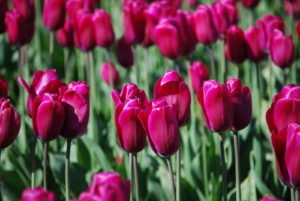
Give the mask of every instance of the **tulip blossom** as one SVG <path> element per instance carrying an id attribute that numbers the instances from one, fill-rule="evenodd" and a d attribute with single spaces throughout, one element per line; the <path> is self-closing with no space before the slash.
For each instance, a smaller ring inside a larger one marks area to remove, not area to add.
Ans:
<path id="1" fill-rule="evenodd" d="M 231 100 L 231 95 L 227 85 L 221 84 L 214 80 L 204 81 L 203 87 L 199 89 L 197 95 L 197 99 L 202 108 L 204 115 L 205 121 L 207 126 L 211 131 L 218 132 L 223 132 L 231 128 L 233 120 L 233 110 Z"/>
<path id="2" fill-rule="evenodd" d="M 258 201 L 283 201 L 276 198 L 268 196 L 266 196 L 262 198 Z"/>
<path id="3" fill-rule="evenodd" d="M 0 145 L 0 149 L 3 149 L 10 145 L 16 138 L 19 132 L 20 128 L 20 117 L 18 113 L 14 108 L 10 106 L 10 100 L 6 98 L 0 98 Z"/>
<path id="4" fill-rule="evenodd" d="M 66 10 L 70 19 L 72 24 L 75 25 L 77 16 L 77 12 L 83 8 L 83 1 L 81 0 L 68 0 L 66 3 Z"/>
<path id="5" fill-rule="evenodd" d="M 123 66 L 124 68 L 128 68 L 132 66 L 134 63 L 134 53 L 130 44 L 126 42 L 125 38 L 123 36 L 117 43 L 116 52 L 116 56 L 119 64 Z"/>
<path id="6" fill-rule="evenodd" d="M 5 32 L 6 28 L 5 27 L 5 17 L 6 13 L 8 10 L 8 0 L 0 0 L 0 33 L 1 33 Z"/>
<path id="7" fill-rule="evenodd" d="M 284 3 L 285 12 L 289 15 L 291 15 L 293 17 L 299 17 L 300 13 L 300 0 L 291 1 L 285 0 Z"/>
<path id="8" fill-rule="evenodd" d="M 225 48 L 226 58 L 231 61 L 235 63 L 242 63 L 246 58 L 247 60 L 247 44 L 245 38 L 244 33 L 242 29 L 235 25 L 233 25 L 227 30 L 226 37 L 226 44 Z"/>
<path id="9" fill-rule="evenodd" d="M 237 0 L 221 0 L 221 3 L 225 6 L 227 10 L 227 14 L 229 22 L 230 25 L 237 24 L 238 24 L 240 16 L 236 1 Z"/>
<path id="10" fill-rule="evenodd" d="M 212 5 L 212 10 L 211 8 L 212 13 L 213 21 L 217 30 L 219 33 L 220 34 L 225 35 L 227 30 L 231 24 L 229 17 L 228 9 L 227 8 L 223 2 L 219 1 L 215 1 Z"/>
<path id="11" fill-rule="evenodd" d="M 239 79 L 231 78 L 232 79 L 228 79 L 226 83 L 228 87 L 231 97 L 232 108 L 233 112 L 232 129 L 232 130 L 237 131 L 241 130 L 247 126 L 250 122 L 252 117 L 252 107 L 251 92 L 249 87 L 247 86 L 243 86 L 241 81 Z"/>
<path id="12" fill-rule="evenodd" d="M 41 187 L 37 187 L 33 189 L 27 189 L 23 191 L 22 196 L 20 200 L 21 201 L 56 201 L 54 193 L 48 191 Z"/>
<path id="13" fill-rule="evenodd" d="M 64 26 L 57 31 L 56 34 L 58 42 L 61 46 L 69 48 L 73 47 L 74 43 L 73 37 L 74 31 L 74 29 L 69 18 L 66 18 L 65 21 Z"/>
<path id="14" fill-rule="evenodd" d="M 65 11 L 65 0 L 46 0 L 44 1 L 43 16 L 43 20 L 44 26 L 48 29 L 52 31 L 55 31 L 64 26 Z"/>
<path id="15" fill-rule="evenodd" d="M 205 65 L 198 61 L 195 61 L 189 68 L 190 77 L 193 89 L 195 93 L 203 86 L 204 81 L 208 80 L 209 78 L 209 73 L 208 69 Z"/>
<path id="16" fill-rule="evenodd" d="M 34 0 L 13 0 L 13 7 L 17 10 L 21 17 L 24 21 L 30 23 L 28 22 L 33 22 L 35 18 L 35 9 Z"/>
<path id="17" fill-rule="evenodd" d="M 240 0 L 244 7 L 251 9 L 255 8 L 258 4 L 259 4 L 260 0 Z"/>
<path id="18" fill-rule="evenodd" d="M 259 43 L 259 32 L 258 28 L 254 27 L 255 26 L 250 26 L 246 32 L 245 35 L 245 37 L 247 45 L 247 50 L 249 59 L 255 62 L 259 62 L 263 60 L 266 56 L 266 54 L 265 52 L 261 47 Z"/>
<path id="19" fill-rule="evenodd" d="M 281 68 L 286 68 L 291 66 L 294 60 L 294 52 L 295 46 L 294 48 L 293 40 L 291 35 L 287 36 L 284 35 L 281 31 L 277 30 L 275 30 L 272 37 L 270 45 L 270 49 L 271 57 L 274 63 Z"/>
<path id="20" fill-rule="evenodd" d="M 99 0 L 83 0 L 83 7 L 86 11 L 93 12 L 99 5 Z"/>
<path id="21" fill-rule="evenodd" d="M 102 78 L 108 86 L 109 85 L 111 84 L 111 80 L 113 81 L 113 85 L 116 86 L 118 85 L 120 81 L 118 72 L 116 68 L 113 64 L 109 62 L 105 62 L 102 66 L 101 68 L 101 72 L 100 73 Z"/>
<path id="22" fill-rule="evenodd" d="M 153 151 L 160 156 L 165 157 L 169 157 L 178 151 L 180 143 L 179 131 L 179 127 L 177 118 L 176 109 L 175 105 L 168 105 L 166 101 L 162 100 L 154 100 L 149 102 L 145 110 L 139 114 L 139 118 L 142 122 L 147 135 L 148 139 Z"/>

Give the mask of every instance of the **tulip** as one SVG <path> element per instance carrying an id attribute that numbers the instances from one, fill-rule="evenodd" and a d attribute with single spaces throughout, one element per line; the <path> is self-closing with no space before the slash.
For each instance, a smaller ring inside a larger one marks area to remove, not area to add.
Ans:
<path id="1" fill-rule="evenodd" d="M 300 40 L 300 20 L 297 22 L 296 29 L 298 37 L 298 40 Z"/>
<path id="2" fill-rule="evenodd" d="M 7 98 L 8 96 L 8 85 L 7 81 L 0 77 L 0 98 Z"/>
<path id="3" fill-rule="evenodd" d="M 122 38 L 118 40 L 116 50 L 116 56 L 119 63 L 121 65 L 126 68 L 127 68 L 131 67 L 134 63 L 134 54 L 131 45 L 128 43 L 126 41 L 124 37 L 122 37 Z"/>
<path id="4" fill-rule="evenodd" d="M 246 58 L 247 60 L 247 44 L 245 38 L 244 33 L 242 29 L 235 25 L 233 25 L 227 30 L 226 37 L 226 42 L 225 51 L 227 59 L 235 63 L 242 63 Z"/>
<path id="5" fill-rule="evenodd" d="M 232 130 L 237 131 L 241 130 L 247 126 L 250 123 L 252 115 L 252 107 L 251 92 L 249 87 L 247 86 L 242 86 L 242 82 L 239 79 L 233 78 L 229 79 L 228 79 L 226 83 L 228 87 L 229 91 L 231 95 L 231 99 L 233 112 L 232 129 Z"/>
<path id="6" fill-rule="evenodd" d="M 47 191 L 43 188 L 41 187 L 37 187 L 33 189 L 27 189 L 23 191 L 22 196 L 20 200 L 21 201 L 56 201 L 54 193 Z"/>
<path id="7" fill-rule="evenodd" d="M 142 122 L 143 126 L 146 131 L 147 136 L 151 146 L 154 152 L 160 156 L 165 157 L 169 157 L 178 151 L 180 142 L 178 121 L 177 120 L 176 109 L 175 105 L 169 105 L 163 100 L 154 100 L 149 102 L 145 110 L 139 114 L 139 118 Z"/>
<path id="8" fill-rule="evenodd" d="M 124 16 L 123 20 L 124 32 L 124 37 L 127 42 L 128 43 L 132 44 L 133 43 L 140 43 L 143 41 L 145 33 L 145 29 L 146 21 L 145 17 L 144 12 L 147 7 L 147 4 L 142 0 L 133 0 L 129 1 L 126 1 L 123 7 L 123 12 Z"/>
<path id="9" fill-rule="evenodd" d="M 119 84 L 120 80 L 119 81 L 119 76 L 118 72 L 116 68 L 113 63 L 108 62 L 106 62 L 102 65 L 101 70 L 101 74 L 102 78 L 108 86 L 109 85 L 111 84 L 111 80 L 113 81 L 113 85 L 116 86 Z"/>
<path id="10" fill-rule="evenodd" d="M 208 6 L 204 5 L 200 5 L 194 13 L 193 16 L 193 24 L 194 32 L 197 38 L 198 42 L 199 42 L 205 45 L 208 45 L 215 42 L 218 38 L 218 33 L 216 28 L 213 22 L 212 12 L 210 8 Z"/>
<path id="11" fill-rule="evenodd" d="M 29 23 L 29 22 L 33 22 L 35 18 L 35 9 L 34 0 L 13 0 L 13 6 L 18 12 L 23 20 Z"/>
<path id="12" fill-rule="evenodd" d="M 66 10 L 68 14 L 68 15 L 70 18 L 72 24 L 74 25 L 76 24 L 77 12 L 83 8 L 83 1 L 81 0 L 68 0 L 66 3 Z"/>
<path id="13" fill-rule="evenodd" d="M 203 87 L 204 80 L 205 81 L 209 79 L 209 73 L 208 69 L 205 65 L 198 61 L 195 61 L 189 68 L 190 77 L 193 89 L 196 94 L 200 88 Z"/>
<path id="14" fill-rule="evenodd" d="M 82 135 L 86 132 L 89 118 L 89 87 L 86 83 L 82 81 L 72 82 L 67 86 L 61 89 L 60 94 L 60 101 L 62 102 L 65 112 L 65 121 L 62 130 L 61 135 L 68 139 L 73 139 Z"/>
<path id="15" fill-rule="evenodd" d="M 231 128 L 233 120 L 233 111 L 230 92 L 225 84 L 221 84 L 214 80 L 204 81 L 203 87 L 198 90 L 197 97 L 198 101 L 202 108 L 204 115 L 205 121 L 207 126 L 211 131 L 218 132 L 223 132 Z"/>
<path id="16" fill-rule="evenodd" d="M 244 7 L 251 9 L 255 8 L 259 3 L 261 1 L 257 0 L 240 0 Z"/>
<path id="17" fill-rule="evenodd" d="M 225 6 L 227 10 L 227 14 L 229 22 L 230 25 L 237 24 L 238 24 L 240 16 L 236 1 L 234 0 L 221 0 L 221 3 Z"/>
<path id="18" fill-rule="evenodd" d="M 43 22 L 46 28 L 52 31 L 55 31 L 63 27 L 64 26 L 65 10 L 65 0 L 46 0 L 44 1 L 43 16 Z"/>
<path id="19" fill-rule="evenodd" d="M 300 0 L 290 1 L 285 0 L 284 3 L 285 12 L 289 15 L 291 15 L 293 17 L 299 17 L 300 13 Z"/>
<path id="20" fill-rule="evenodd" d="M 259 200 L 262 201 L 283 201 L 278 199 L 277 199 L 273 197 L 267 196 L 264 197 Z"/>
<path id="21" fill-rule="evenodd" d="M 246 32 L 245 35 L 245 37 L 247 45 L 247 52 L 250 60 L 254 61 L 252 62 L 257 62 L 257 63 L 263 60 L 266 56 L 266 54 L 262 48 L 261 50 L 261 47 L 259 43 L 259 32 L 258 28 L 254 27 L 255 26 L 250 26 Z"/>
<path id="22" fill-rule="evenodd" d="M 187 4 L 191 7 L 196 7 L 198 4 L 199 3 L 198 0 L 187 0 Z"/>
<path id="23" fill-rule="evenodd" d="M 225 35 L 228 28 L 231 24 L 229 17 L 229 15 L 228 10 L 224 3 L 219 1 L 215 1 L 212 5 L 212 10 L 211 8 L 212 13 L 213 21 L 217 30 L 219 33 L 220 34 Z"/>
<path id="24" fill-rule="evenodd" d="M 73 47 L 74 43 L 73 37 L 74 31 L 73 27 L 69 18 L 66 18 L 65 21 L 64 26 L 60 29 L 58 30 L 56 34 L 57 38 L 58 41 L 61 46 L 69 48 Z"/>
<path id="25" fill-rule="evenodd" d="M 6 32 L 4 31 L 6 30 L 5 23 L 5 15 L 8 10 L 8 0 L 0 0 L 0 33 Z"/>
<path id="26" fill-rule="evenodd" d="M 270 47 L 270 51 L 272 59 L 275 64 L 281 68 L 286 68 L 291 66 L 294 60 L 294 47 L 293 40 L 291 35 L 287 36 L 284 36 L 284 35 L 281 31 L 277 30 L 275 30 L 272 37 Z"/>
<path id="27" fill-rule="evenodd" d="M 86 11 L 93 12 L 99 5 L 99 0 L 84 0 L 83 3 L 83 7 Z"/>
<path id="28" fill-rule="evenodd" d="M 12 144 L 12 143 L 16 138 L 19 132 L 20 128 L 20 117 L 18 113 L 14 108 L 10 106 L 10 100 L 6 98 L 0 98 L 0 128 L 1 126 L 0 135 L 0 149 L 3 149 L 7 147 Z"/>
<path id="29" fill-rule="evenodd" d="M 160 22 L 155 28 L 153 32 L 153 37 L 154 41 L 158 47 L 162 55 L 171 59 L 175 59 L 179 57 L 181 52 L 180 45 L 180 39 L 178 31 L 174 21 L 170 18 L 161 20 Z"/>

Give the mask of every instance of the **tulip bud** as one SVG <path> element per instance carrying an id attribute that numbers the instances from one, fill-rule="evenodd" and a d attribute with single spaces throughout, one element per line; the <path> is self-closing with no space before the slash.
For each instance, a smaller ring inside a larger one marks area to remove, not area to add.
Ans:
<path id="1" fill-rule="evenodd" d="M 5 32 L 6 28 L 5 27 L 5 17 L 6 13 L 8 10 L 8 0 L 0 0 L 0 34 L 4 32 Z"/>
<path id="2" fill-rule="evenodd" d="M 198 101 L 202 108 L 204 115 L 205 121 L 207 126 L 211 131 L 218 132 L 223 132 L 231 128 L 233 119 L 233 111 L 230 92 L 225 84 L 220 84 L 214 80 L 204 81 L 203 87 L 198 90 L 197 97 Z"/>
<path id="3" fill-rule="evenodd" d="M 195 61 L 189 68 L 190 77 L 193 89 L 195 93 L 203 86 L 204 81 L 208 80 L 209 78 L 209 72 L 207 67 L 200 62 L 199 61 Z"/>
<path id="4" fill-rule="evenodd" d="M 67 87 L 61 88 L 60 95 L 60 100 L 63 105 L 65 113 L 65 121 L 62 130 L 61 135 L 66 138 L 71 139 L 81 136 L 86 132 L 89 118 L 89 87 L 86 83 L 82 81 L 76 82 L 71 82 Z"/>
<path id="5" fill-rule="evenodd" d="M 163 100 L 153 100 L 148 103 L 146 109 L 139 114 L 139 119 L 142 121 L 144 129 L 145 129 L 151 146 L 154 152 L 160 156 L 165 157 L 169 157 L 178 151 L 180 145 L 179 128 L 177 118 L 175 105 L 169 105 Z"/>
<path id="6" fill-rule="evenodd" d="M 116 56 L 119 63 L 121 65 L 126 68 L 127 68 L 131 67 L 134 63 L 134 54 L 131 45 L 127 43 L 124 37 L 122 37 L 117 43 L 116 52 Z"/>
<path id="7" fill-rule="evenodd" d="M 242 86 L 242 82 L 239 79 L 233 78 L 229 79 L 228 79 L 226 83 L 228 87 L 229 91 L 231 95 L 231 99 L 233 112 L 233 115 L 232 130 L 238 131 L 243 129 L 250 123 L 252 116 L 252 107 L 251 92 L 249 87 L 247 86 Z"/>
<path id="8" fill-rule="evenodd" d="M 119 84 L 120 80 L 119 81 L 119 76 L 118 72 L 116 68 L 113 63 L 108 62 L 106 62 L 102 65 L 101 70 L 101 74 L 102 78 L 108 86 L 109 85 L 111 84 L 110 81 L 113 80 L 113 85 L 116 86 Z"/>
<path id="9" fill-rule="evenodd" d="M 8 85 L 7 81 L 0 77 L 0 98 L 7 98 L 8 96 Z"/>
<path id="10" fill-rule="evenodd" d="M 104 47 L 108 47 L 112 45 L 114 41 L 114 37 L 115 39 L 113 28 L 111 22 L 110 15 L 105 12 L 105 11 L 101 9 L 97 9 L 94 14 L 93 17 L 93 21 L 95 33 L 96 43 L 99 46 Z"/>
<path id="11" fill-rule="evenodd" d="M 258 28 L 254 27 L 255 26 L 250 26 L 246 32 L 245 35 L 245 37 L 247 45 L 247 50 L 250 61 L 251 60 L 255 62 L 259 62 L 263 60 L 266 56 L 266 54 L 262 48 L 261 50 L 261 47 L 259 43 L 259 32 Z"/>
<path id="12" fill-rule="evenodd" d="M 225 51 L 227 59 L 235 63 L 242 63 L 246 58 L 247 60 L 247 44 L 245 38 L 244 33 L 242 29 L 235 25 L 232 25 L 228 30 L 226 34 L 226 42 Z"/>
<path id="13" fill-rule="evenodd" d="M 219 1 L 215 1 L 212 5 L 212 10 L 211 8 L 212 13 L 213 21 L 217 30 L 219 33 L 220 34 L 225 35 L 228 28 L 231 24 L 229 17 L 228 9 L 227 8 L 224 3 L 223 3 Z"/>
<path id="14" fill-rule="evenodd" d="M 190 118 L 190 113 L 191 95 L 188 86 L 176 71 L 167 70 L 164 76 L 157 81 L 154 87 L 154 95 L 155 99 L 160 99 L 164 100 L 170 105 L 174 105 L 176 109 L 177 113 L 178 124 L 179 126 L 183 126 L 187 124 Z"/>
<path id="15" fill-rule="evenodd" d="M 270 47 L 270 51 L 272 59 L 275 64 L 281 68 L 286 68 L 291 66 L 294 60 L 294 47 L 293 40 L 291 35 L 287 36 L 284 36 L 284 35 L 281 31 L 277 30 L 275 30 L 272 37 Z"/>
<path id="16" fill-rule="evenodd" d="M 34 0 L 13 0 L 13 6 L 18 12 L 23 20 L 29 23 L 29 22 L 33 22 L 35 18 L 35 9 Z"/>
<path id="17" fill-rule="evenodd" d="M 41 187 L 37 187 L 33 189 L 27 189 L 23 191 L 22 196 L 20 201 L 56 201 L 54 193 L 46 191 L 46 190 Z"/>
<path id="18" fill-rule="evenodd" d="M 237 24 L 238 24 L 240 16 L 236 1 L 234 0 L 221 0 L 221 3 L 225 6 L 227 10 L 227 14 L 229 22 L 230 25 Z"/>
<path id="19" fill-rule="evenodd" d="M 68 0 L 66 3 L 66 10 L 70 19 L 72 24 L 74 25 L 76 24 L 77 12 L 83 8 L 83 1 L 81 0 Z"/>
<path id="20" fill-rule="evenodd" d="M 64 26 L 65 11 L 65 0 L 46 0 L 44 1 L 43 16 L 43 20 L 44 26 L 48 29 L 52 31 L 55 31 Z"/>
<path id="21" fill-rule="evenodd" d="M 278 199 L 277 199 L 273 197 L 267 196 L 266 196 L 262 198 L 258 201 L 283 201 Z"/>
<path id="22" fill-rule="evenodd" d="M 285 12 L 289 15 L 293 17 L 299 17 L 300 13 L 300 0 L 290 1 L 285 0 L 284 3 Z"/>
<path id="23" fill-rule="evenodd" d="M 12 143 L 16 138 L 19 132 L 20 128 L 20 117 L 18 113 L 14 108 L 10 106 L 10 100 L 5 98 L 0 98 L 0 128 L 1 126 L 0 133 L 0 149 L 3 149 L 7 147 L 12 144 Z"/>
<path id="24" fill-rule="evenodd" d="M 69 48 L 73 47 L 74 43 L 73 37 L 74 31 L 73 27 L 69 18 L 66 18 L 65 21 L 64 26 L 60 29 L 58 30 L 56 34 L 57 38 L 58 41 L 61 46 Z"/>
<path id="25" fill-rule="evenodd" d="M 258 4 L 259 2 L 259 0 L 240 0 L 244 7 L 251 9 L 255 8 Z"/>
<path id="26" fill-rule="evenodd" d="M 84 0 L 83 3 L 83 8 L 87 11 L 92 13 L 99 5 L 99 0 Z"/>
<path id="27" fill-rule="evenodd" d="M 204 5 L 200 5 L 194 13 L 193 16 L 193 18 L 194 32 L 197 38 L 198 42 L 199 42 L 205 45 L 208 45 L 215 42 L 218 38 L 218 33 L 216 28 L 213 22 L 212 12 L 210 8 L 207 6 L 203 4 Z"/>

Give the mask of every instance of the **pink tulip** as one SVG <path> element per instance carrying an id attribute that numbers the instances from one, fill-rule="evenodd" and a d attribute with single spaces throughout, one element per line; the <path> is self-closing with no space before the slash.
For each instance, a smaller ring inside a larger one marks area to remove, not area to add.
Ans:
<path id="1" fill-rule="evenodd" d="M 198 61 L 194 61 L 196 62 L 193 62 L 192 66 L 189 67 L 189 72 L 192 85 L 194 92 L 197 93 L 197 92 L 203 85 L 204 81 L 208 80 L 209 78 L 209 73 L 208 69 L 205 65 Z"/>
<path id="2" fill-rule="evenodd" d="M 20 200 L 21 201 L 56 201 L 54 193 L 47 191 L 41 187 L 37 187 L 33 189 L 27 189 L 23 191 L 22 196 Z"/>
<path id="3" fill-rule="evenodd" d="M 74 31 L 74 29 L 69 18 L 66 18 L 65 21 L 64 26 L 56 32 L 57 39 L 60 45 L 64 47 L 70 48 L 73 47 L 74 43 L 73 37 Z"/>
<path id="4" fill-rule="evenodd" d="M 5 17 L 6 13 L 8 10 L 8 0 L 0 0 L 0 34 L 4 32 L 5 32 L 6 28 L 5 23 Z"/>
<path id="5" fill-rule="evenodd" d="M 208 80 L 210 81 L 205 81 L 203 87 L 198 90 L 197 97 L 198 101 L 202 108 L 204 115 L 205 121 L 207 126 L 211 131 L 218 132 L 223 132 L 231 128 L 233 120 L 233 111 L 230 92 L 225 84 L 221 84 L 214 80 Z"/>
<path id="6" fill-rule="evenodd" d="M 86 11 L 93 12 L 99 5 L 99 0 L 82 0 L 83 2 L 83 7 Z"/>
<path id="7" fill-rule="evenodd" d="M 102 79 L 104 80 L 107 85 L 110 85 L 110 80 L 112 79 L 114 87 L 118 85 L 120 81 L 119 79 L 119 75 L 117 70 L 113 63 L 107 62 L 106 62 L 102 65 L 101 69 L 101 73 L 100 71 Z"/>
<path id="8" fill-rule="evenodd" d="M 81 0 L 68 0 L 66 3 L 66 10 L 68 14 L 68 15 L 70 18 L 72 24 L 75 25 L 77 20 L 76 21 L 77 16 L 77 12 L 83 8 L 83 1 Z"/>
<path id="9" fill-rule="evenodd" d="M 13 0 L 13 6 L 18 12 L 23 20 L 29 23 L 32 23 L 34 21 L 35 17 L 35 9 L 34 0 Z"/>
<path id="10" fill-rule="evenodd" d="M 229 17 L 228 9 L 227 8 L 224 3 L 219 1 L 215 1 L 212 5 L 212 10 L 211 8 L 213 19 L 213 21 L 217 30 L 219 34 L 225 35 L 228 28 L 230 27 L 231 23 Z"/>
<path id="11" fill-rule="evenodd" d="M 262 49 L 259 43 L 259 32 L 258 28 L 254 27 L 255 26 L 250 26 L 246 32 L 245 35 L 245 37 L 247 45 L 247 50 L 250 61 L 251 60 L 255 62 L 259 62 L 265 59 L 266 55 L 265 51 Z"/>
<path id="12" fill-rule="evenodd" d="M 225 6 L 227 10 L 227 14 L 229 22 L 230 25 L 237 24 L 238 24 L 240 16 L 238 8 L 236 1 L 237 0 L 221 0 L 221 3 Z"/>
<path id="13" fill-rule="evenodd" d="M 258 201 L 283 201 L 276 198 L 268 196 L 266 196 L 262 198 Z"/>
<path id="14" fill-rule="evenodd" d="M 285 12 L 289 15 L 292 15 L 294 17 L 299 17 L 300 13 L 300 0 L 291 1 L 285 0 L 284 3 Z"/>
<path id="15" fill-rule="evenodd" d="M 0 148 L 1 150 L 7 147 L 12 144 L 12 143 L 16 138 L 19 132 L 20 128 L 20 117 L 18 113 L 14 108 L 10 106 L 10 100 L 6 98 L 0 98 L 0 128 L 1 126 L 0 133 Z"/>
<path id="16" fill-rule="evenodd" d="M 66 13 L 65 4 L 65 0 L 46 0 L 44 1 L 43 16 L 43 20 L 44 26 L 48 29 L 52 31 L 55 31 L 63 27 L 64 23 L 65 13 Z"/>
<path id="17" fill-rule="evenodd" d="M 257 0 L 240 0 L 244 7 L 251 9 L 255 8 L 259 3 L 261 1 Z"/>
<path id="18" fill-rule="evenodd" d="M 130 44 L 126 42 L 125 38 L 123 37 L 118 40 L 116 50 L 116 56 L 119 64 L 123 66 L 124 68 L 128 68 L 132 66 L 134 63 L 134 53 Z"/>
<path id="19" fill-rule="evenodd" d="M 169 157 L 178 151 L 180 143 L 179 130 L 178 122 L 177 120 L 176 109 L 175 105 L 169 105 L 163 100 L 154 100 L 149 102 L 145 110 L 138 115 L 143 124 L 145 130 L 148 137 L 149 142 L 154 152 L 160 156 L 165 157 Z"/>

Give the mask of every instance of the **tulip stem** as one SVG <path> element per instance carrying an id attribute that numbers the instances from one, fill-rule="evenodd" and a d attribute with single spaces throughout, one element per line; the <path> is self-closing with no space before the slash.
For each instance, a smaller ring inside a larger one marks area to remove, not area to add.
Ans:
<path id="1" fill-rule="evenodd" d="M 272 63 L 271 56 L 269 56 L 268 63 L 269 73 L 269 77 L 270 75 L 268 83 L 269 87 L 270 98 L 272 98 L 273 90 L 272 75 L 273 71 L 272 73 Z"/>
<path id="2" fill-rule="evenodd" d="M 296 201 L 300 201 L 300 189 L 296 189 L 295 191 L 296 191 L 295 195 Z"/>
<path id="3" fill-rule="evenodd" d="M 240 178 L 240 168 L 239 151 L 239 146 L 238 131 L 233 131 L 234 135 L 234 144 L 235 160 L 235 169 L 236 185 L 236 199 L 237 201 L 241 201 L 241 195 Z"/>
<path id="4" fill-rule="evenodd" d="M 176 193 L 176 197 L 177 201 L 180 201 L 180 188 L 181 190 L 180 186 L 181 170 L 181 151 L 180 146 L 176 154 L 176 189 L 177 189 Z"/>
<path id="5" fill-rule="evenodd" d="M 281 69 L 282 77 L 282 84 L 283 82 L 282 86 L 284 86 L 286 83 L 286 74 L 284 70 L 285 69 Z"/>
<path id="6" fill-rule="evenodd" d="M 237 64 L 237 77 L 239 80 L 241 72 L 241 68 L 240 64 Z M 224 82 L 225 82 L 225 81 L 224 80 Z"/>
<path id="7" fill-rule="evenodd" d="M 294 188 L 290 188 L 291 197 L 291 201 L 295 201 L 295 193 L 296 193 Z"/>
<path id="8" fill-rule="evenodd" d="M 216 70 L 215 59 L 213 51 L 213 48 L 210 44 L 209 49 L 210 62 L 212 73 L 212 75 L 213 79 L 217 79 L 216 76 Z"/>
<path id="9" fill-rule="evenodd" d="M 169 171 L 169 175 L 171 184 L 172 192 L 173 201 L 176 201 L 176 189 L 174 181 L 173 172 L 172 166 L 170 158 L 166 158 L 167 163 Z"/>
<path id="10" fill-rule="evenodd" d="M 135 55 L 134 60 L 134 67 L 133 65 L 135 76 L 135 82 L 138 86 L 139 81 L 138 77 L 139 79 L 139 71 L 138 67 L 139 65 L 137 63 L 137 47 L 135 47 L 134 50 Z"/>
<path id="11" fill-rule="evenodd" d="M 200 116 L 199 114 L 201 120 L 200 124 L 200 128 L 202 145 L 202 161 L 203 175 L 204 181 L 203 179 L 205 190 L 205 195 L 207 199 L 209 195 L 208 188 L 208 179 L 207 162 L 206 145 L 206 135 L 204 130 L 204 126 L 203 124 L 204 122 L 202 117 L 199 111 Z"/>
<path id="12" fill-rule="evenodd" d="M 56 33 L 52 31 L 50 32 L 49 45 L 49 60 L 50 58 L 49 67 L 51 68 L 53 63 L 53 59 L 54 45 L 54 33 Z"/>
<path id="13" fill-rule="evenodd" d="M 31 188 L 34 188 L 35 186 L 35 177 L 36 161 L 36 155 L 35 157 L 36 151 L 36 139 L 33 135 L 32 137 L 32 141 L 31 148 L 32 146 L 31 155 L 31 164 L 32 162 L 31 167 Z"/>
<path id="14" fill-rule="evenodd" d="M 259 63 L 257 62 L 255 62 L 256 70 L 256 82 L 257 86 L 258 102 L 258 112 L 257 119 L 258 123 L 257 126 L 258 124 L 258 129 L 260 129 L 261 115 L 261 97 L 262 99 L 261 92 L 261 84 L 259 67 Z"/>
<path id="15" fill-rule="evenodd" d="M 133 154 L 131 153 L 129 153 L 129 178 L 132 184 L 133 187 Z M 134 200 L 133 199 L 132 196 L 133 198 L 133 188 L 131 188 L 130 199 L 130 201 Z"/>
<path id="16" fill-rule="evenodd" d="M 136 201 L 139 201 L 140 200 L 139 189 L 139 184 L 138 173 L 137 158 L 137 154 L 132 154 L 133 160 L 134 173 L 135 181 L 135 189 Z"/>
<path id="17" fill-rule="evenodd" d="M 70 61 L 71 55 L 72 53 L 70 48 L 67 48 L 66 52 L 65 55 L 66 53 L 65 60 L 65 79 L 66 83 L 69 83 L 70 81 Z"/>
<path id="18" fill-rule="evenodd" d="M 72 140 L 71 139 L 67 139 L 66 157 L 65 166 L 65 179 L 66 201 L 68 201 L 70 197 L 70 173 L 69 175 L 70 169 L 70 159 L 71 143 Z"/>
<path id="19" fill-rule="evenodd" d="M 220 140 L 220 146 L 221 158 L 222 174 L 222 179 L 223 195 L 223 201 L 227 201 L 227 173 L 225 159 L 224 142 L 224 137 L 222 133 L 219 134 Z"/>
<path id="20" fill-rule="evenodd" d="M 48 159 L 48 142 L 44 142 L 44 162 L 43 177 L 44 180 L 43 181 L 44 188 L 47 189 L 47 175 Z"/>

